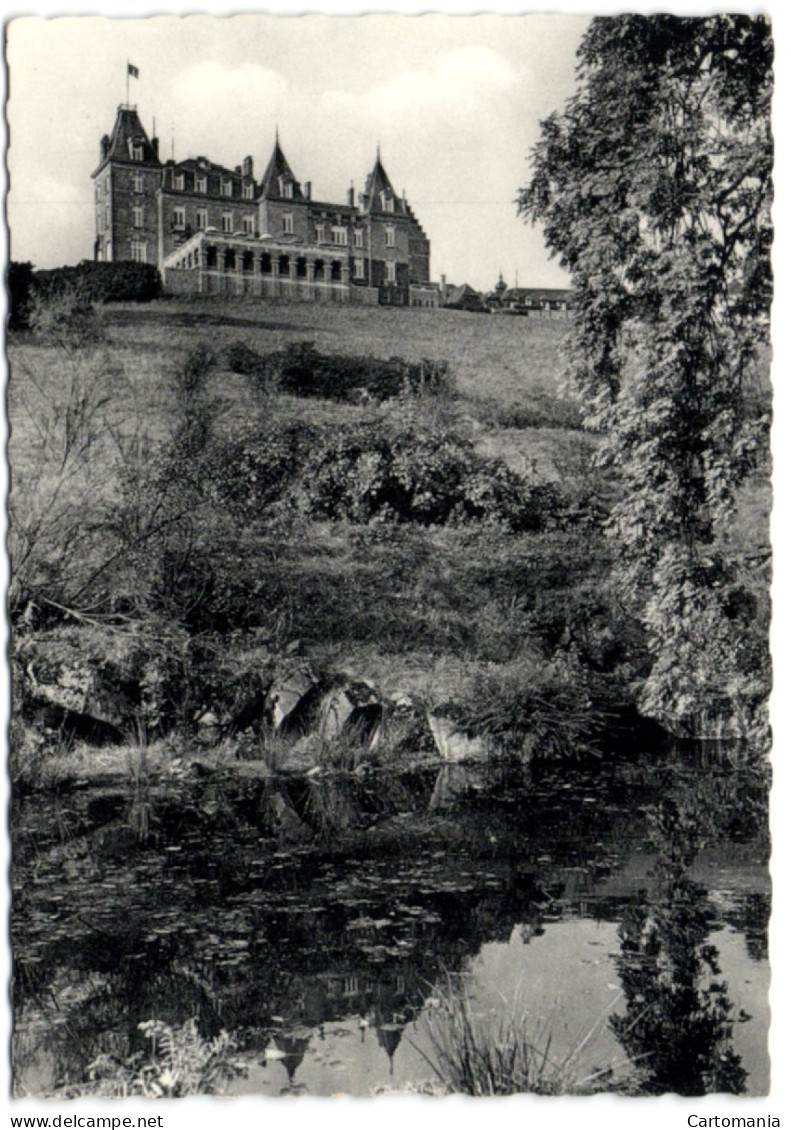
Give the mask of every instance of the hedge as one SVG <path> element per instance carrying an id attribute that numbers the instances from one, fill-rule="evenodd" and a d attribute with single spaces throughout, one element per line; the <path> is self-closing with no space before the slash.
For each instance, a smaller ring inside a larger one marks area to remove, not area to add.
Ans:
<path id="1" fill-rule="evenodd" d="M 158 269 L 154 265 L 132 261 L 100 262 L 84 260 L 79 265 L 35 272 L 35 289 L 45 297 L 56 295 L 69 288 L 78 288 L 89 301 L 102 302 L 130 301 L 143 302 L 150 301 L 161 294 L 161 278 Z"/>

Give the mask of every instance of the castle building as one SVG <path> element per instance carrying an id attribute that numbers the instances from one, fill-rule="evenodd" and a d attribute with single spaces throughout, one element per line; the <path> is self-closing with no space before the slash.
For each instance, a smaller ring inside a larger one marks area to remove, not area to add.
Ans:
<path id="1" fill-rule="evenodd" d="M 314 200 L 310 181 L 298 182 L 277 139 L 261 181 L 255 178 L 252 156 L 231 170 L 200 156 L 179 162 L 160 159 L 158 138 L 147 136 L 134 105 L 120 105 L 112 133 L 101 138 L 100 163 L 93 173 L 96 223 L 94 259 L 107 261 L 130 260 L 155 264 L 161 272 L 165 291 L 172 294 L 206 294 L 396 305 L 439 306 L 439 288 L 430 282 L 430 243 L 407 200 L 394 191 L 378 153 L 359 197 L 351 187 L 343 204 Z"/>

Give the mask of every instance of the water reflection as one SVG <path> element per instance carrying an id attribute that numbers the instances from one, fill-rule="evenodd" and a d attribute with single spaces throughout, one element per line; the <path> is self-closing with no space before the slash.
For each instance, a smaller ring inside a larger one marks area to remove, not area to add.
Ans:
<path id="1" fill-rule="evenodd" d="M 566 991 L 596 1016 L 613 995 L 608 983 L 622 980 L 626 1002 L 609 1033 L 641 1067 L 641 1089 L 696 1094 L 708 1089 L 743 1090 L 746 1073 L 734 1044 L 733 1007 L 718 974 L 711 932 L 726 925 L 744 938 L 743 953 L 728 961 L 765 962 L 768 897 L 762 865 L 765 850 L 764 797 L 760 781 L 732 766 L 700 776 L 692 766 L 621 765 L 569 773 L 551 765 L 530 776 L 519 766 L 472 770 L 460 767 L 395 779 L 345 776 L 241 782 L 222 778 L 80 792 L 16 806 L 13 868 L 14 1004 L 14 1072 L 17 1088 L 39 1094 L 85 1079 L 97 1055 L 122 1060 L 144 1048 L 137 1025 L 154 1017 L 176 1027 L 195 1016 L 204 1039 L 226 1030 L 237 1036 L 250 1065 L 248 1090 L 369 1093 L 375 1086 L 405 1086 L 428 1073 L 414 1045 L 416 1022 L 447 974 L 469 970 L 492 947 L 508 948 L 517 980 L 538 960 L 548 996 Z M 701 839 L 715 864 L 705 884 L 689 870 Z M 595 935 L 601 922 L 620 945 L 612 958 Z M 493 990 L 506 991 L 501 969 L 493 973 Z M 604 1059 L 619 1049 L 599 1044 Z"/>
<path id="2" fill-rule="evenodd" d="M 737 1094 L 745 1092 L 747 1075 L 732 1044 L 736 1014 L 722 975 L 717 948 L 708 942 L 716 918 L 705 889 L 690 879 L 689 872 L 699 846 L 701 814 L 693 803 L 679 806 L 673 798 L 662 801 L 649 816 L 650 840 L 657 853 L 654 890 L 626 908 L 619 928 L 620 954 L 615 961 L 626 1001 L 625 1011 L 611 1018 L 611 1027 L 628 1055 L 641 1068 L 642 1090 L 656 1095 L 671 1091 L 687 1097 L 719 1092 Z"/>

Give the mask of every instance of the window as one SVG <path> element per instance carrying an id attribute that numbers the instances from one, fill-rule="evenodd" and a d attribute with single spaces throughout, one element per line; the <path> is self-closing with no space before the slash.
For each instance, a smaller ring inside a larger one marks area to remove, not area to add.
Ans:
<path id="1" fill-rule="evenodd" d="M 396 281 L 396 264 L 393 262 L 386 262 L 386 282 L 393 285 Z"/>
<path id="2" fill-rule="evenodd" d="M 195 182 L 195 190 L 197 193 L 206 194 L 207 190 L 207 178 L 204 176 L 197 176 Z"/>
<path id="3" fill-rule="evenodd" d="M 345 227 L 333 226 L 332 229 L 332 243 L 335 245 L 346 246 L 348 242 L 348 232 Z"/>
<path id="4" fill-rule="evenodd" d="M 144 221 L 143 208 L 139 206 L 135 206 L 133 209 L 133 226 L 137 228 L 143 227 Z"/>
<path id="5" fill-rule="evenodd" d="M 222 217 L 221 226 L 224 233 L 233 233 L 233 213 L 223 213 Z"/>
<path id="6" fill-rule="evenodd" d="M 354 232 L 354 244 L 355 248 L 364 248 L 364 238 L 365 236 L 364 229 L 360 228 L 356 228 Z"/>
<path id="7" fill-rule="evenodd" d="M 283 234 L 288 235 L 293 235 L 294 231 L 293 214 L 289 213 L 283 214 Z"/>
<path id="8" fill-rule="evenodd" d="M 316 224 L 316 239 L 317 243 L 321 243 L 325 242 L 326 238 L 326 232 L 324 224 Z"/>
<path id="9" fill-rule="evenodd" d="M 206 209 L 198 209 L 196 213 L 196 226 L 197 230 L 205 230 L 208 226 L 208 213 Z"/>
<path id="10" fill-rule="evenodd" d="M 142 173 L 135 171 L 133 179 L 133 189 L 135 193 L 142 193 L 144 190 L 144 179 Z"/>
<path id="11" fill-rule="evenodd" d="M 131 159 L 135 161 L 143 161 L 143 147 L 142 143 L 136 141 L 131 143 Z"/>
<path id="12" fill-rule="evenodd" d="M 133 240 L 131 242 L 131 257 L 134 262 L 147 262 L 146 245 L 145 241 Z"/>
<path id="13" fill-rule="evenodd" d="M 395 247 L 395 227 L 392 225 L 386 225 L 385 229 L 386 243 L 386 247 L 390 248 Z"/>
<path id="14" fill-rule="evenodd" d="M 360 280 L 365 278 L 365 261 L 361 258 L 355 258 L 354 263 L 354 278 Z"/>
<path id="15" fill-rule="evenodd" d="M 179 173 L 174 175 L 174 188 L 177 190 L 184 190 L 185 184 L 185 177 L 183 173 Z"/>
<path id="16" fill-rule="evenodd" d="M 233 181 L 227 180 L 222 182 L 222 195 L 226 197 L 231 197 L 233 194 Z"/>
<path id="17" fill-rule="evenodd" d="M 279 178 L 280 192 L 281 196 L 287 199 L 293 199 L 294 193 L 294 189 L 293 182 L 286 177 L 283 176 Z"/>
<path id="18" fill-rule="evenodd" d="M 184 230 L 186 226 L 186 220 L 185 209 L 182 207 L 176 207 L 173 211 L 173 230 Z"/>
<path id="19" fill-rule="evenodd" d="M 243 216 L 242 223 L 242 229 L 245 234 L 249 235 L 253 235 L 255 231 L 255 218 L 251 215 Z"/>
<path id="20" fill-rule="evenodd" d="M 254 199 L 254 183 L 248 183 L 243 186 L 243 197 L 246 199 Z"/>

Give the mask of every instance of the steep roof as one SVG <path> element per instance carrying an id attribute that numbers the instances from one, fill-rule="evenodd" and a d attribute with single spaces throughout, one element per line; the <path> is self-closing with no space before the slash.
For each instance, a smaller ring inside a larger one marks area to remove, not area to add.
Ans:
<path id="1" fill-rule="evenodd" d="M 118 107 L 116 119 L 112 133 L 107 141 L 102 140 L 103 154 L 99 165 L 95 171 L 94 176 L 110 161 L 132 164 L 142 164 L 159 167 L 161 163 L 154 147 L 146 134 L 135 108 L 122 105 Z M 142 159 L 137 160 L 132 157 L 132 143 L 142 144 Z"/>
<path id="2" fill-rule="evenodd" d="M 397 196 L 381 161 L 380 154 L 377 147 L 377 155 L 373 169 L 366 179 L 365 188 L 361 198 L 361 203 L 365 211 L 386 211 L 381 206 L 381 199 L 382 193 L 394 200 L 394 212 L 401 214 L 406 212 L 404 201 Z"/>
<path id="3" fill-rule="evenodd" d="M 293 194 L 292 199 L 302 200 L 303 196 L 300 184 L 296 179 L 282 150 L 278 137 L 276 139 L 273 151 L 262 180 L 262 187 L 263 195 L 269 199 L 282 199 L 281 184 L 289 181 L 293 186 Z"/>

